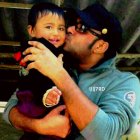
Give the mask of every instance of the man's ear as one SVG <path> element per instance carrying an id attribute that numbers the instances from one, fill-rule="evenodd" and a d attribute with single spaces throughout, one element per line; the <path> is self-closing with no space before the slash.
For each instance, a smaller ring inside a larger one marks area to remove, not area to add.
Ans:
<path id="1" fill-rule="evenodd" d="M 109 43 L 104 41 L 105 40 L 98 40 L 92 48 L 93 53 L 96 53 L 101 54 L 105 53 L 109 46 Z"/>
<path id="2" fill-rule="evenodd" d="M 32 26 L 30 25 L 28 25 L 27 28 L 27 30 L 29 34 L 31 37 L 35 37 L 35 34 Z"/>

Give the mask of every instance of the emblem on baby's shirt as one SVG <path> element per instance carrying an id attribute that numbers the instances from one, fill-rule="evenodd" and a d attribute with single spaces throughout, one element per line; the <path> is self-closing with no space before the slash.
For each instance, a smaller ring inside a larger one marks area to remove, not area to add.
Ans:
<path id="1" fill-rule="evenodd" d="M 124 100 L 128 101 L 130 104 L 132 108 L 135 104 L 136 96 L 136 95 L 134 91 L 130 91 L 126 93 L 125 92 L 124 99 Z"/>
<path id="2" fill-rule="evenodd" d="M 27 69 L 21 66 L 19 71 L 19 75 L 22 76 L 27 76 L 29 73 L 29 71 L 25 70 Z"/>

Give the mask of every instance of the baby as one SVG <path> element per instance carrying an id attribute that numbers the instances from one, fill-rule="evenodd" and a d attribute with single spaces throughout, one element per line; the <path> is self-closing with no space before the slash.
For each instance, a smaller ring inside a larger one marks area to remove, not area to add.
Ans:
<path id="1" fill-rule="evenodd" d="M 20 75 L 19 80 L 18 87 L 19 89 L 16 94 L 17 94 L 18 100 L 19 98 L 18 107 L 19 111 L 23 113 L 25 115 L 31 117 L 40 118 L 42 117 L 51 110 L 52 110 L 52 106 L 53 107 L 59 103 L 60 104 L 62 104 L 62 98 L 60 102 L 59 102 L 61 94 L 61 92 L 54 84 L 49 78 L 47 78 L 34 69 L 30 70 L 30 72 L 26 71 L 26 65 L 28 64 L 24 64 L 20 62 L 21 68 L 19 72 Z M 34 38 L 31 40 L 37 41 L 45 45 L 46 46 L 57 56 L 62 52 L 60 47 L 56 49 L 54 45 L 53 45 L 48 41 L 43 38 Z M 27 42 L 23 42 L 21 45 L 22 49 L 23 48 L 26 46 L 28 46 L 28 44 Z M 21 52 L 18 52 L 19 62 L 22 57 Z"/>
<path id="2" fill-rule="evenodd" d="M 30 70 L 29 73 L 26 70 L 26 64 L 21 63 L 22 54 L 19 52 L 15 55 L 16 59 L 20 64 L 21 65 L 19 82 L 18 86 L 17 97 L 19 100 L 18 105 L 17 103 L 18 110 L 22 113 L 27 116 L 36 118 L 40 118 L 44 116 L 50 111 L 58 104 L 63 104 L 63 102 L 61 98 L 60 100 L 61 92 L 54 84 L 49 78 L 47 78 L 34 69 Z M 38 3 L 33 6 L 30 11 L 28 17 L 28 31 L 29 35 L 33 38 L 30 40 L 36 40 L 42 43 L 47 47 L 57 56 L 62 52 L 61 46 L 63 46 L 65 39 L 66 31 L 65 26 L 64 11 L 59 7 L 51 3 Z M 62 138 L 60 138 L 52 136 L 41 136 L 37 134 L 34 134 L 25 132 L 25 135 L 20 139 L 25 140 L 29 140 L 33 139 L 36 140 L 41 138 L 43 140 L 58 140 Z M 25 42 L 21 43 L 21 50 L 25 50 L 29 46 L 26 40 Z"/>

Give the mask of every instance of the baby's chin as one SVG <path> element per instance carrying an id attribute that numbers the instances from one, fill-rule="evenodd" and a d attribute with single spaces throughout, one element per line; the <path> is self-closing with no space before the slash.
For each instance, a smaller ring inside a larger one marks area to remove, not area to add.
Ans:
<path id="1" fill-rule="evenodd" d="M 62 46 L 64 44 L 52 44 L 56 47 L 54 48 L 58 48 Z M 51 42 L 50 41 L 50 43 L 51 43 Z"/>
<path id="2" fill-rule="evenodd" d="M 54 40 L 48 40 L 49 42 L 55 46 L 55 48 L 58 48 L 64 44 L 64 42 L 60 41 L 54 41 L 56 40 L 52 41 Z"/>
<path id="3" fill-rule="evenodd" d="M 59 45 L 52 44 L 56 47 L 54 48 L 59 48 L 61 46 Z"/>

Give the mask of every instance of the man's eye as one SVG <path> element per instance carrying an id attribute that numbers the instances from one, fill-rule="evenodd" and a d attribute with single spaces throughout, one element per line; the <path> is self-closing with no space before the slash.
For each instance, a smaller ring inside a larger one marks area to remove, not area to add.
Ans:
<path id="1" fill-rule="evenodd" d="M 81 26 L 82 30 L 85 30 L 86 29 L 85 25 L 83 25 Z"/>
<path id="2" fill-rule="evenodd" d="M 81 29 L 82 25 L 81 23 L 77 23 L 77 28 L 80 29 Z"/>

